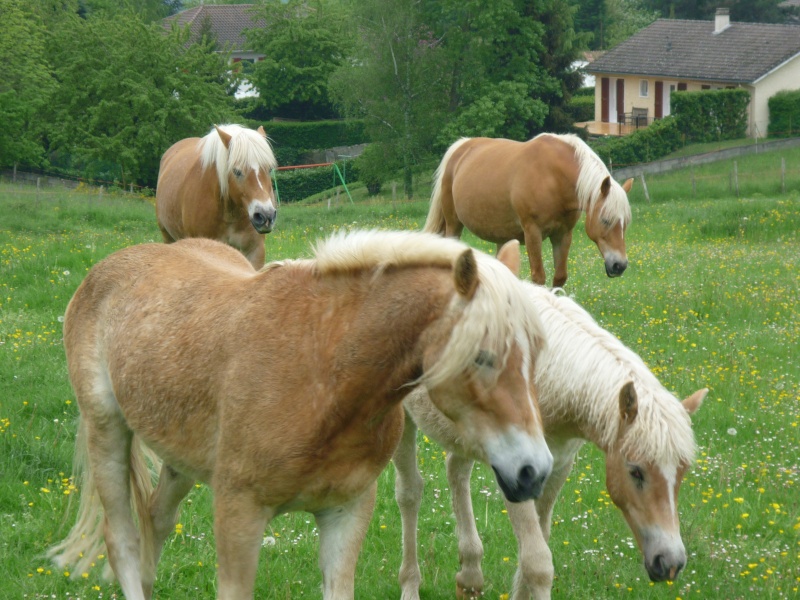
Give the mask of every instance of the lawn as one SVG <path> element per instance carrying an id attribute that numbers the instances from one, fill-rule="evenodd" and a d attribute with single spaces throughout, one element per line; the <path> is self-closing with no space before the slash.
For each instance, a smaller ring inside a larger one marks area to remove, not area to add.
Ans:
<path id="1" fill-rule="evenodd" d="M 695 466 L 683 483 L 679 503 L 689 564 L 676 583 L 650 584 L 631 533 L 605 491 L 602 454 L 585 446 L 555 508 L 551 546 L 557 571 L 553 598 L 792 598 L 800 596 L 800 297 L 800 197 L 797 192 L 712 198 L 674 190 L 649 202 L 632 195 L 634 220 L 626 235 L 630 265 L 622 279 L 606 279 L 597 249 L 579 229 L 574 238 L 567 289 L 602 324 L 640 355 L 666 386 L 682 398 L 704 386 L 711 391 L 694 420 L 699 452 Z M 4 575 L 0 598 L 120 598 L 119 587 L 101 580 L 98 569 L 74 575 L 54 569 L 41 555 L 60 538 L 73 521 L 61 522 L 76 491 L 69 477 L 78 406 L 67 381 L 60 322 L 69 299 L 91 265 L 115 250 L 136 243 L 161 240 L 149 200 L 80 191 L 43 191 L 0 185 L 0 563 Z M 360 228 L 420 229 L 428 203 L 380 200 L 282 206 L 276 229 L 266 240 L 268 260 L 308 255 L 311 242 L 336 230 Z M 167 542 L 156 584 L 156 598 L 176 599 L 214 597 L 215 563 L 210 489 L 198 485 L 184 505 L 179 526 Z M 420 434 L 420 462 L 427 483 L 420 522 L 423 599 L 452 599 L 458 559 L 442 450 Z M 312 516 L 300 513 L 277 518 L 269 526 L 257 582 L 257 598 L 320 597 L 316 534 Z M 396 577 L 400 559 L 399 515 L 393 499 L 393 474 L 390 466 L 379 479 L 379 500 L 359 562 L 356 579 L 356 598 L 400 598 Z M 485 548 L 486 598 L 506 598 L 515 568 L 515 544 L 491 470 L 479 465 L 472 476 L 475 511 Z M 467 241 L 489 251 L 493 247 L 470 236 Z"/>

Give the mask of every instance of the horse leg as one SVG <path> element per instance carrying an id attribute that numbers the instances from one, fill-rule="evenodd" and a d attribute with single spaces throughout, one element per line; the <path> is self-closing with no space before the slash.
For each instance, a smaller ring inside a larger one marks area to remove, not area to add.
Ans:
<path id="1" fill-rule="evenodd" d="M 554 576 L 554 570 L 551 553 L 541 529 L 536 504 L 532 501 L 513 503 L 505 500 L 506 507 L 513 529 L 518 541 L 518 556 L 519 566 L 515 575 L 512 596 L 513 600 L 528 600 L 532 597 L 536 600 L 549 600 Z"/>
<path id="2" fill-rule="evenodd" d="M 548 546 L 550 534 L 553 506 L 572 468 L 574 453 L 556 466 L 547 481 L 541 497 L 535 501 L 515 504 L 506 502 L 507 511 L 519 544 L 518 555 L 519 565 L 514 582 L 513 600 L 527 600 L 531 597 L 537 600 L 545 600 L 550 598 L 554 574 L 552 554 Z"/>
<path id="3" fill-rule="evenodd" d="M 546 276 L 542 259 L 542 237 L 541 232 L 535 224 L 531 223 L 524 225 L 523 231 L 525 244 L 530 264 L 531 276 L 533 282 L 539 285 L 544 285 Z"/>
<path id="4" fill-rule="evenodd" d="M 551 235 L 551 241 L 553 249 L 553 259 L 555 269 L 552 286 L 554 288 L 559 288 L 564 286 L 568 277 L 567 270 L 567 263 L 568 255 L 572 240 L 572 230 L 557 237 Z"/>
<path id="5" fill-rule="evenodd" d="M 102 415 L 87 415 L 87 439 L 89 464 L 104 513 L 103 531 L 108 553 L 109 564 L 117 578 L 127 600 L 146 600 L 142 584 L 139 555 L 140 549 L 139 533 L 133 518 L 131 507 L 131 495 L 130 466 L 133 435 L 118 411 L 109 411 Z M 98 426 L 90 419 L 94 416 L 98 416 L 102 426 Z"/>
<path id="6" fill-rule="evenodd" d="M 319 562 L 323 577 L 323 600 L 352 600 L 354 593 L 355 570 L 358 557 L 372 514 L 376 497 L 377 481 L 362 494 L 346 504 L 319 512 L 314 515 L 318 526 L 320 539 Z"/>
<path id="7" fill-rule="evenodd" d="M 393 458 L 396 472 L 395 485 L 395 497 L 400 511 L 402 527 L 402 542 L 403 556 L 398 578 L 401 588 L 402 600 L 419 600 L 419 592 L 421 577 L 417 553 L 417 538 L 418 516 L 423 493 L 424 481 L 419 472 L 417 461 L 417 449 L 416 442 L 417 426 L 406 413 L 403 434 Z"/>
<path id="8" fill-rule="evenodd" d="M 274 511 L 258 503 L 253 495 L 245 491 L 236 492 L 226 489 L 215 489 L 214 502 L 215 521 L 214 528 L 216 542 L 218 569 L 218 600 L 252 600 L 253 596 L 259 554 L 264 532 L 268 521 L 274 516 Z"/>
<path id="9" fill-rule="evenodd" d="M 480 565 L 483 555 L 483 547 L 476 527 L 470 491 L 470 477 L 474 461 L 449 452 L 446 461 L 447 473 L 456 521 L 460 570 L 456 576 L 456 593 L 458 598 L 471 599 L 476 599 L 482 596 L 483 584 L 483 576 Z"/>
<path id="10" fill-rule="evenodd" d="M 156 569 L 165 540 L 174 529 L 179 514 L 178 509 L 181 502 L 191 489 L 194 481 L 190 478 L 176 471 L 165 463 L 161 469 L 157 487 L 150 501 L 148 514 L 150 521 L 150 527 L 153 534 L 151 548 L 143 548 L 142 556 L 143 584 L 146 597 L 151 597 Z"/>

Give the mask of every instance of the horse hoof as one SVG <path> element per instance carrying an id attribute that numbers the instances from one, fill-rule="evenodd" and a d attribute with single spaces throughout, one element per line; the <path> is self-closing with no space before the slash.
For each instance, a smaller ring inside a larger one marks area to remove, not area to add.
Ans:
<path id="1" fill-rule="evenodd" d="M 482 589 L 474 588 L 466 588 L 462 586 L 457 584 L 456 589 L 456 597 L 460 600 L 477 600 L 483 597 L 483 593 Z"/>

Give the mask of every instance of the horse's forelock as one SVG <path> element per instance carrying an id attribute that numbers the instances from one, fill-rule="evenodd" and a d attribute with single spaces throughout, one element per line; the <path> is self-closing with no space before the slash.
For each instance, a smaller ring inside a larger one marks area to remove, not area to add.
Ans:
<path id="1" fill-rule="evenodd" d="M 696 446 L 689 416 L 675 396 L 665 389 L 637 354 L 597 323 L 581 306 L 566 296 L 558 296 L 544 288 L 525 283 L 546 325 L 548 348 L 537 371 L 537 384 L 540 389 L 540 402 L 544 413 L 566 413 L 580 415 L 597 429 L 602 446 L 611 447 L 619 436 L 619 393 L 624 381 L 633 381 L 638 397 L 638 414 L 621 441 L 621 451 L 629 456 L 659 464 L 687 464 L 693 462 Z M 580 366 L 580 373 L 568 371 L 571 366 Z M 574 361 L 576 350 L 580 355 L 580 365 Z M 580 392 L 569 388 L 581 386 Z M 587 399 L 595 400 L 587 405 Z"/>

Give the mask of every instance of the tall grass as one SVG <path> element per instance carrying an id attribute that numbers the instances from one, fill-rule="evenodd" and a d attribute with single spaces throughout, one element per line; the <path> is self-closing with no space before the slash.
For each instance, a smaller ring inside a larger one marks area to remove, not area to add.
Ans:
<path id="1" fill-rule="evenodd" d="M 683 484 L 679 503 L 689 562 L 684 574 L 675 584 L 650 584 L 631 534 L 605 492 L 602 455 L 590 446 L 583 450 L 555 508 L 551 545 L 556 567 L 555 598 L 798 598 L 800 553 L 800 369 L 796 342 L 800 337 L 800 199 L 797 193 L 736 198 L 680 197 L 648 202 L 634 198 L 634 219 L 627 236 L 630 265 L 622 279 L 607 280 L 597 250 L 579 229 L 574 236 L 567 289 L 605 326 L 642 356 L 663 383 L 683 398 L 702 386 L 712 390 L 694 421 L 700 450 L 697 463 Z M 99 579 L 99 568 L 73 579 L 43 560 L 42 553 L 65 533 L 74 514 L 61 526 L 70 498 L 77 493 L 69 478 L 77 408 L 66 374 L 60 323 L 67 302 L 89 268 L 112 251 L 132 244 L 160 240 L 152 206 L 148 201 L 68 192 L 35 193 L 0 185 L 0 563 L 4 575 L 0 598 L 120 598 L 119 587 Z M 358 228 L 421 229 L 428 203 L 378 201 L 281 207 L 277 228 L 265 241 L 269 260 L 308 255 L 311 242 L 336 230 Z M 210 489 L 198 485 L 184 504 L 179 526 L 167 542 L 156 584 L 156 597 L 173 599 L 214 597 L 215 561 Z M 420 460 L 427 486 L 419 523 L 424 599 L 452 598 L 458 559 L 442 450 L 420 434 Z M 320 597 L 316 531 L 312 517 L 302 513 L 278 517 L 269 527 L 257 583 L 257 598 Z M 393 474 L 390 466 L 379 479 L 379 499 L 358 566 L 355 596 L 366 599 L 399 597 L 396 575 L 400 561 L 400 520 L 393 499 Z M 504 598 L 510 590 L 515 564 L 515 543 L 491 470 L 478 465 L 472 478 L 477 524 L 485 543 L 486 598 Z M 493 246 L 465 235 L 469 242 L 491 251 Z"/>

